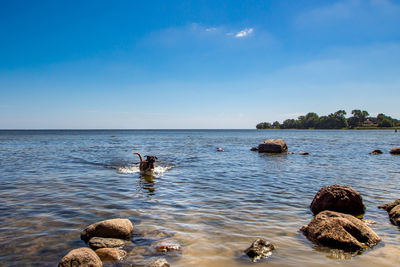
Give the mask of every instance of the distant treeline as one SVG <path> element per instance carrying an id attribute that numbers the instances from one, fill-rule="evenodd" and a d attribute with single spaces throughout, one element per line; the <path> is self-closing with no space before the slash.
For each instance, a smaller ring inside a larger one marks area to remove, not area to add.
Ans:
<path id="1" fill-rule="evenodd" d="M 343 110 L 339 110 L 326 116 L 320 116 L 312 111 L 304 116 L 300 116 L 296 119 L 288 119 L 280 123 L 276 121 L 272 123 L 266 122 L 262 122 L 256 125 L 256 129 L 343 129 L 366 128 L 375 128 L 400 127 L 400 121 L 384 114 L 380 114 L 376 117 L 371 117 L 367 111 L 355 110 L 351 112 L 352 116 L 347 118 L 345 116 L 347 113 Z"/>

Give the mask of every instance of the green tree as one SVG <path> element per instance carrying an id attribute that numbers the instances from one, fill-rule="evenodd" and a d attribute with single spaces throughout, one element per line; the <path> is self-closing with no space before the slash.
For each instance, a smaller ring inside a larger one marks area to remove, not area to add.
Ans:
<path id="1" fill-rule="evenodd" d="M 271 128 L 271 124 L 267 122 L 262 122 L 256 125 L 256 129 L 267 129 Z"/>
<path id="2" fill-rule="evenodd" d="M 377 120 L 378 127 L 393 127 L 394 125 L 393 119 L 389 116 L 385 116 L 387 115 L 380 113 L 382 114 L 378 114 L 377 119 Z"/>
<path id="3" fill-rule="evenodd" d="M 352 127 L 362 126 L 362 125 L 367 117 L 369 116 L 369 114 L 368 112 L 364 110 L 362 111 L 358 109 L 356 110 L 352 110 L 351 114 L 353 114 L 353 117 L 351 118 L 349 118 L 349 126 Z"/>
<path id="4" fill-rule="evenodd" d="M 277 121 L 276 121 L 272 124 L 272 128 L 274 128 L 279 129 L 280 127 L 280 123 Z"/>
<path id="5" fill-rule="evenodd" d="M 286 120 L 282 123 L 281 128 L 286 129 L 293 129 L 297 128 L 297 124 L 295 119 L 288 119 Z"/>

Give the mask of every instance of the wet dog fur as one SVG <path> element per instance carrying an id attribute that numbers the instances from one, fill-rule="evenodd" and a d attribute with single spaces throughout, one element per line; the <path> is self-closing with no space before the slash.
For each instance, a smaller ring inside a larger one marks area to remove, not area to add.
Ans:
<path id="1" fill-rule="evenodd" d="M 141 173 L 144 174 L 152 174 L 154 170 L 155 166 L 155 163 L 158 158 L 156 156 L 146 155 L 146 160 L 143 160 L 142 156 L 137 152 L 135 152 L 133 153 L 138 155 L 140 159 L 139 168 Z"/>

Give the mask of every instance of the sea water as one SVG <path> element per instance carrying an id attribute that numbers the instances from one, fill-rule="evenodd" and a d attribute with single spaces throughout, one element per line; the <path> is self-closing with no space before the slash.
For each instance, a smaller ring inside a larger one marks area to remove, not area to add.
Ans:
<path id="1" fill-rule="evenodd" d="M 90 130 L 84 131 L 39 130 L 35 131 L 0 131 L 0 266 L 55 266 L 68 251 L 86 245 L 80 239 L 80 232 L 88 225 L 98 221 L 117 217 L 130 218 L 137 231 L 161 230 L 171 234 L 183 246 L 182 255 L 168 258 L 172 266 L 253 266 L 242 252 L 257 238 L 262 237 L 273 243 L 276 249 L 270 258 L 258 266 L 400 266 L 400 229 L 390 224 L 386 211 L 377 209 L 378 205 L 400 198 L 400 157 L 388 154 L 391 147 L 400 146 L 400 134 L 392 131 L 246 130 Z M 367 208 L 364 218 L 374 220 L 373 230 L 383 239 L 379 245 L 354 257 L 343 257 L 334 250 L 318 247 L 304 237 L 298 230 L 312 219 L 309 206 L 316 192 L 322 187 L 333 184 L 348 185 L 359 191 Z M 283 138 L 294 155 L 268 155 L 250 151 L 251 147 L 268 138 Z M 137 164 L 139 158 L 132 152 L 139 152 L 143 155 L 155 155 L 159 158 L 154 176 L 150 179 L 141 176 Z M 381 149 L 385 154 L 375 156 L 368 153 L 375 149 Z M 302 151 L 310 152 L 308 156 L 298 155 Z M 217 147 L 223 148 L 226 152 L 217 152 Z"/>

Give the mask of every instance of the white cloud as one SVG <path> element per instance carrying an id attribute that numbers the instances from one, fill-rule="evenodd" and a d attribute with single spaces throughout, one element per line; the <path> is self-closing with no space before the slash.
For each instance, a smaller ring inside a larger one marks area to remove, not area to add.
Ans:
<path id="1" fill-rule="evenodd" d="M 247 28 L 243 30 L 242 30 L 235 34 L 235 37 L 238 38 L 242 38 L 253 33 L 253 28 Z"/>

